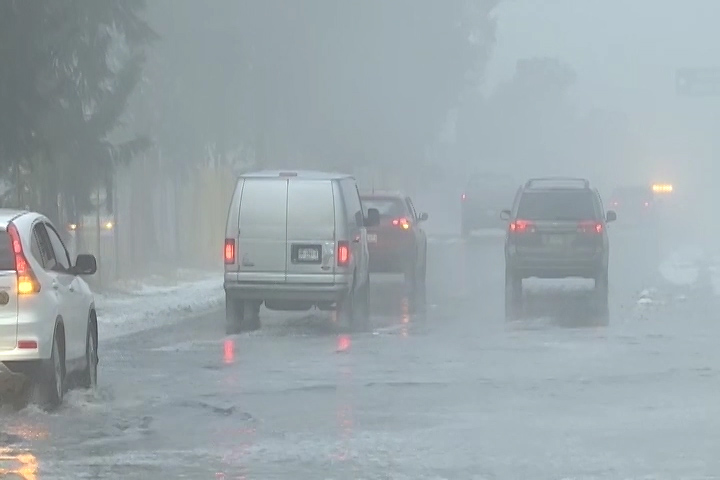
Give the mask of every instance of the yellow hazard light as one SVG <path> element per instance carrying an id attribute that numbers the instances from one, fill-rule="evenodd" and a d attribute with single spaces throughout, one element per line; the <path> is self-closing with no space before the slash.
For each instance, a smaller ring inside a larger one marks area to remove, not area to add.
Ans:
<path id="1" fill-rule="evenodd" d="M 653 184 L 652 187 L 654 193 L 671 193 L 673 190 L 673 186 L 670 184 Z"/>

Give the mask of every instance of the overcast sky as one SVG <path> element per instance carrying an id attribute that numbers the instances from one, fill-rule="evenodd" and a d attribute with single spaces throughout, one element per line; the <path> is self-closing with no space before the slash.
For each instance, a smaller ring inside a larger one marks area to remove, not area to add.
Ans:
<path id="1" fill-rule="evenodd" d="M 538 55 L 556 56 L 566 60 L 576 68 L 579 78 L 576 94 L 586 101 L 605 106 L 612 104 L 636 108 L 646 108 L 660 102 L 674 101 L 674 76 L 676 68 L 686 66 L 720 66 L 720 0 L 504 0 L 497 10 L 498 28 L 496 48 L 488 79 L 491 84 L 503 77 L 511 75 L 516 59 L 524 57 Z"/>

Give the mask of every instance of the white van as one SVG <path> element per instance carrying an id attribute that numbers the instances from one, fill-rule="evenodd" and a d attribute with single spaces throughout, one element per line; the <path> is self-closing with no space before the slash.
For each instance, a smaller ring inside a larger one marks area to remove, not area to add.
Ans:
<path id="1" fill-rule="evenodd" d="M 365 227 L 379 224 L 379 211 L 371 208 L 365 218 L 355 179 L 351 175 L 306 171 L 262 171 L 243 175 L 238 180 L 229 209 L 224 247 L 226 308 L 226 330 L 228 334 L 260 328 L 259 311 L 261 304 L 270 310 L 301 311 L 316 307 L 325 310 L 337 310 L 339 319 L 354 329 L 363 329 L 369 326 L 369 257 Z"/>

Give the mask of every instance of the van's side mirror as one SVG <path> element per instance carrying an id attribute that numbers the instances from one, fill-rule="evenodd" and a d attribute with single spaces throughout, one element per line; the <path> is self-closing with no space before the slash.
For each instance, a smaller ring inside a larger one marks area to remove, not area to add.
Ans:
<path id="1" fill-rule="evenodd" d="M 73 273 L 76 275 L 92 275 L 96 273 L 97 269 L 97 262 L 95 256 L 90 254 L 78 254 L 75 265 L 73 268 Z"/>
<path id="2" fill-rule="evenodd" d="M 613 222 L 617 220 L 617 216 L 615 211 L 609 210 L 606 214 L 606 222 Z"/>
<path id="3" fill-rule="evenodd" d="M 429 217 L 428 213 L 422 213 L 418 216 L 417 220 L 418 222 L 422 222 L 427 221 Z"/>
<path id="4" fill-rule="evenodd" d="M 380 221 L 380 217 L 379 210 L 375 208 L 369 208 L 367 216 L 365 219 L 364 224 L 365 227 L 371 227 L 379 225 Z"/>
<path id="5" fill-rule="evenodd" d="M 500 218 L 503 220 L 510 220 L 512 212 L 509 210 L 502 210 L 500 213 Z"/>

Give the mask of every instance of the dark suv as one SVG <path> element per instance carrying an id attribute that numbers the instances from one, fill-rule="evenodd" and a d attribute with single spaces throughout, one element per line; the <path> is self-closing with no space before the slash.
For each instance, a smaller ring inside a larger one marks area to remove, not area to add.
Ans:
<path id="1" fill-rule="evenodd" d="M 607 309 L 609 244 L 606 228 L 606 223 L 616 220 L 615 211 L 605 213 L 601 198 L 597 190 L 591 187 L 589 181 L 581 178 L 550 177 L 530 179 L 517 190 L 512 210 L 504 210 L 501 215 L 503 219 L 509 221 L 505 243 L 506 283 L 506 307 L 511 314 L 522 301 L 522 279 L 533 277 L 551 279 L 575 277 L 595 279 L 595 292 L 602 308 Z"/>

